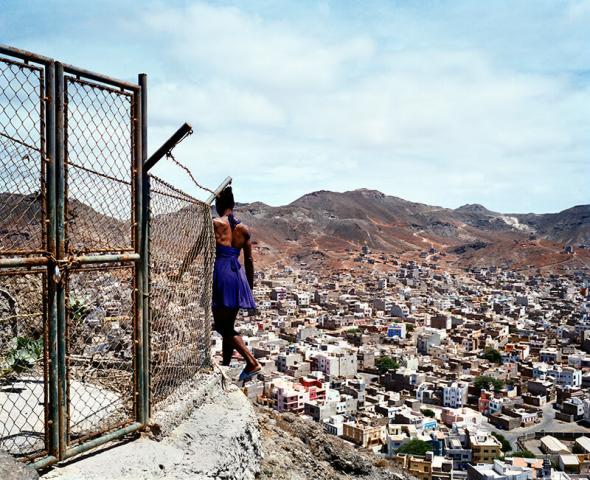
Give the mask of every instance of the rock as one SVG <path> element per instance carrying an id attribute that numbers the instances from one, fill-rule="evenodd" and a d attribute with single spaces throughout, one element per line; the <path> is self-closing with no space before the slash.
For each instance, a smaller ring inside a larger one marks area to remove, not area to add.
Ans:
<path id="1" fill-rule="evenodd" d="M 149 435 L 144 434 L 134 441 L 96 452 L 92 455 L 64 465 L 54 467 L 42 478 L 54 480 L 177 480 L 181 479 L 202 480 L 254 480 L 260 468 L 261 446 L 258 421 L 252 406 L 242 392 L 235 387 L 223 388 L 220 375 L 216 373 L 202 373 L 193 387 L 177 393 L 184 394 L 155 413 Z"/>
<path id="2" fill-rule="evenodd" d="M 38 480 L 39 477 L 36 471 L 18 461 L 11 456 L 3 452 L 0 452 L 0 478 L 3 480 Z"/>
<path id="3" fill-rule="evenodd" d="M 387 459 L 377 456 L 371 452 L 356 448 L 341 439 L 326 433 L 321 424 L 288 413 L 280 414 L 268 408 L 257 406 L 257 412 L 261 429 L 263 458 L 259 480 L 296 480 L 300 479 L 329 480 L 346 480 L 360 478 L 368 480 L 407 480 L 413 478 Z"/>

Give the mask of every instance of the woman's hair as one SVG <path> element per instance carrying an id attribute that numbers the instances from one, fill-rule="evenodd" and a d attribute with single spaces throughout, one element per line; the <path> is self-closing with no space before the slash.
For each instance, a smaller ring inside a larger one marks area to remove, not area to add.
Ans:
<path id="1" fill-rule="evenodd" d="M 234 209 L 235 203 L 232 188 L 229 184 L 217 195 L 215 205 L 217 213 L 221 216 L 228 209 Z"/>

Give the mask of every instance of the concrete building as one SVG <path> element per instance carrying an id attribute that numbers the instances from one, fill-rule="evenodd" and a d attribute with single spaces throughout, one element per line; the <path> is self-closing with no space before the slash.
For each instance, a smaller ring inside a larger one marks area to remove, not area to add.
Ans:
<path id="1" fill-rule="evenodd" d="M 405 339 L 407 334 L 406 331 L 406 325 L 403 323 L 397 323 L 399 324 L 394 324 L 390 326 L 388 326 L 387 331 L 387 338 L 394 338 L 396 337 L 401 339 Z"/>
<path id="2" fill-rule="evenodd" d="M 514 466 L 497 459 L 490 463 L 471 465 L 467 465 L 467 480 L 532 480 L 536 478 L 535 471 L 529 467 Z"/>
<path id="3" fill-rule="evenodd" d="M 384 425 L 379 425 L 375 426 L 362 423 L 345 422 L 343 428 L 343 438 L 364 448 L 368 448 L 379 447 L 385 444 L 386 438 L 386 429 Z"/>
<path id="4" fill-rule="evenodd" d="M 313 359 L 313 365 L 315 370 L 318 370 L 332 377 L 342 377 L 347 378 L 354 377 L 358 371 L 358 361 L 356 352 L 348 351 L 342 351 L 340 352 L 332 352 L 325 354 L 324 353 L 316 355 Z"/>
<path id="5" fill-rule="evenodd" d="M 453 382 L 449 385 L 443 387 L 443 406 L 451 408 L 461 408 L 465 405 L 467 401 L 468 389 L 469 385 L 465 382 Z"/>
<path id="6" fill-rule="evenodd" d="M 500 441 L 490 434 L 477 432 L 477 433 L 469 433 L 469 445 L 472 451 L 472 460 L 474 464 L 485 463 L 492 463 L 497 458 L 501 456 L 501 445 Z"/>

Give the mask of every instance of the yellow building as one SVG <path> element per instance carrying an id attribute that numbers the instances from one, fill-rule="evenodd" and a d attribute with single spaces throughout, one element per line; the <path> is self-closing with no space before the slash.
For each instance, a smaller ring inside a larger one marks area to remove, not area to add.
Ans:
<path id="1" fill-rule="evenodd" d="M 422 457 L 415 457 L 411 455 L 399 454 L 392 459 L 400 468 L 420 480 L 430 480 L 431 476 L 431 467 L 432 463 L 429 459 Z"/>
<path id="2" fill-rule="evenodd" d="M 365 448 L 369 448 L 383 445 L 385 443 L 386 433 L 385 425 L 375 426 L 358 423 L 347 422 L 343 424 L 343 438 L 349 441 Z"/>
<path id="3" fill-rule="evenodd" d="M 479 433 L 474 435 L 470 434 L 469 439 L 470 447 L 472 451 L 472 464 L 485 463 L 493 463 L 494 460 L 502 455 L 501 446 L 501 442 L 491 434 L 483 434 Z"/>
<path id="4" fill-rule="evenodd" d="M 451 480 L 453 475 L 453 461 L 440 456 L 434 456 L 432 452 L 428 452 L 425 457 L 420 457 L 404 454 L 399 454 L 392 459 L 399 467 L 413 476 L 420 480 Z"/>

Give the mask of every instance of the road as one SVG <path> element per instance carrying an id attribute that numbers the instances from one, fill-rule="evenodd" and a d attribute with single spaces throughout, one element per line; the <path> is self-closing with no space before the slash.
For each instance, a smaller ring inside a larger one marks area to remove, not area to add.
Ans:
<path id="1" fill-rule="evenodd" d="M 587 432 L 590 436 L 590 429 L 584 427 L 574 423 L 563 422 L 555 419 L 555 411 L 553 408 L 553 402 L 542 407 L 543 415 L 541 422 L 527 427 L 521 427 L 508 431 L 499 429 L 488 423 L 486 418 L 482 424 L 482 430 L 490 432 L 495 432 L 503 435 L 511 444 L 514 450 L 518 450 L 516 443 L 518 437 L 523 435 L 540 431 L 553 432 Z"/>

